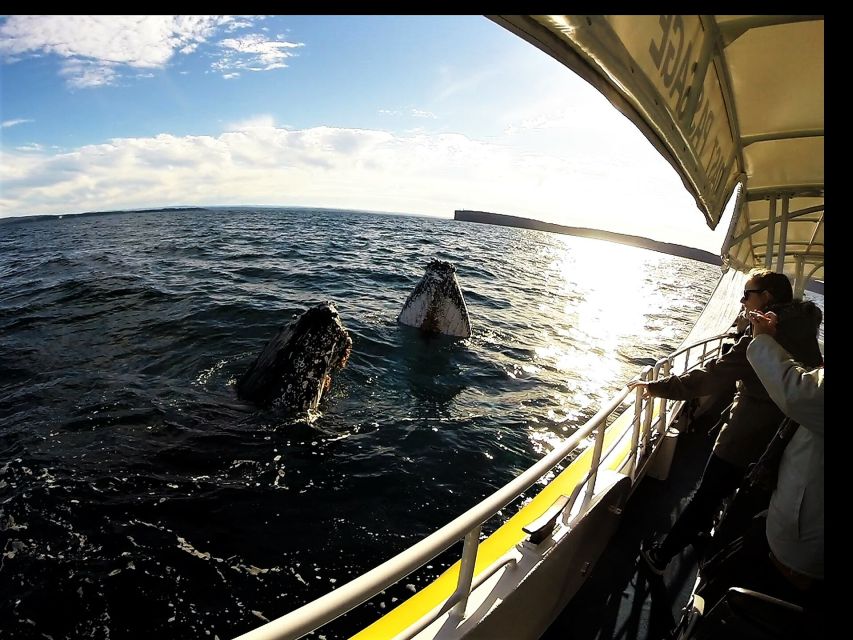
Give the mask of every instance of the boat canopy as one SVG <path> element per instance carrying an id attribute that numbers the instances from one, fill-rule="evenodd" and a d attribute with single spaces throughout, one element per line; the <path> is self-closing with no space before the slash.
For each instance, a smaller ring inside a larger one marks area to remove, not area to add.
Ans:
<path id="1" fill-rule="evenodd" d="M 679 174 L 711 229 L 716 227 L 736 187 L 740 184 L 732 219 L 721 253 L 725 264 L 741 271 L 760 266 L 789 274 L 800 294 L 808 278 L 824 281 L 824 16 L 731 16 L 685 15 L 607 16 L 549 15 L 545 16 L 492 16 L 488 17 L 544 51 L 591 83 L 640 129 Z"/>

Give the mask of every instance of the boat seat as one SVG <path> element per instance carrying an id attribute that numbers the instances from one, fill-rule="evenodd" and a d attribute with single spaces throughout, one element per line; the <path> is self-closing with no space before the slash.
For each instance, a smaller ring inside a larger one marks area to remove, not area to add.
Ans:
<path id="1" fill-rule="evenodd" d="M 771 640 L 803 638 L 808 636 L 802 607 L 752 590 L 732 586 L 726 593 L 693 628 L 694 632 L 688 636 L 692 640 L 707 640 L 724 637 L 728 640 L 742 639 L 759 640 Z"/>

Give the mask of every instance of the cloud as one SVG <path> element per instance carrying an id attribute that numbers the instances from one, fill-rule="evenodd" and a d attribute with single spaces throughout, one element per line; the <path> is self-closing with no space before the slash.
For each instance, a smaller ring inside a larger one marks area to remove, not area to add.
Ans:
<path id="1" fill-rule="evenodd" d="M 61 16 L 12 15 L 0 24 L 0 54 L 5 62 L 13 62 L 27 56 L 56 55 L 62 59 L 61 73 L 73 88 L 92 87 L 115 83 L 125 69 L 161 69 L 177 54 L 185 55 L 195 51 L 199 45 L 210 40 L 219 30 L 236 26 L 243 27 L 253 24 L 253 20 L 224 15 L 210 16 Z"/>
<path id="2" fill-rule="evenodd" d="M 284 60 L 295 55 L 293 49 L 304 46 L 304 43 L 296 43 L 283 40 L 271 40 L 261 35 L 251 34 L 235 38 L 227 38 L 219 42 L 218 46 L 224 50 L 222 57 L 211 65 L 212 70 L 223 73 L 223 77 L 232 76 L 237 70 L 258 71 L 267 71 L 288 67 Z"/>
<path id="3" fill-rule="evenodd" d="M 164 134 L 150 138 L 124 138 L 63 153 L 10 153 L 4 160 L 10 168 L 4 177 L 0 215 L 19 215 L 25 213 L 68 213 L 74 211 L 144 206 L 168 202 L 209 204 L 242 203 L 274 204 L 282 202 L 410 211 L 449 212 L 475 173 L 477 183 L 492 175 L 509 174 L 513 162 L 506 151 L 456 135 L 397 137 L 382 131 L 321 127 L 297 131 L 261 126 L 272 121 L 265 115 L 239 124 L 239 129 L 216 136 L 175 136 Z M 506 185 L 512 180 L 497 178 Z"/>
<path id="4" fill-rule="evenodd" d="M 641 235 L 648 232 L 647 219 L 639 210 L 645 202 L 659 210 L 690 208 L 689 196 L 668 203 L 666 193 L 683 193 L 674 175 L 667 186 L 638 171 L 617 176 L 601 175 L 601 169 L 552 155 L 524 153 L 505 145 L 477 141 L 460 134 L 425 134 L 397 135 L 377 130 L 320 127 L 298 130 L 275 128 L 271 116 L 259 116 L 235 125 L 218 136 L 176 136 L 164 134 L 148 138 L 124 138 L 60 153 L 14 152 L 4 153 L 4 177 L 0 199 L 0 216 L 87 211 L 174 205 L 266 204 L 320 206 L 447 215 L 460 208 L 487 210 L 584 226 L 606 227 L 610 215 L 631 212 L 614 230 Z"/>
<path id="5" fill-rule="evenodd" d="M 437 117 L 434 113 L 424 110 L 416 108 L 410 108 L 405 111 L 397 109 L 379 109 L 378 112 L 383 115 L 395 116 L 408 115 L 412 117 L 419 118 L 436 119 Z"/>
<path id="6" fill-rule="evenodd" d="M 235 31 L 240 29 L 247 28 L 254 26 L 253 19 L 261 16 L 242 16 L 231 21 L 226 27 L 226 31 L 231 32 Z"/>
<path id="7" fill-rule="evenodd" d="M 12 119 L 10 120 L 5 120 L 0 123 L 0 128 L 7 128 L 23 124 L 34 122 L 34 120 L 30 119 Z"/>
<path id="8" fill-rule="evenodd" d="M 262 114 L 239 121 L 226 124 L 225 129 L 227 131 L 243 131 L 261 128 L 275 128 L 275 120 L 273 116 L 268 114 Z"/>
<path id="9" fill-rule="evenodd" d="M 34 52 L 51 53 L 66 58 L 80 58 L 144 68 L 161 67 L 171 58 L 175 51 L 185 46 L 206 40 L 217 27 L 230 21 L 230 16 L 25 16 L 9 16 L 0 28 L 0 53 L 5 55 Z"/>
<path id="10" fill-rule="evenodd" d="M 115 65 L 98 61 L 93 61 L 73 59 L 65 62 L 59 73 L 66 78 L 68 86 L 74 88 L 86 88 L 102 86 L 111 84 L 119 77 Z"/>

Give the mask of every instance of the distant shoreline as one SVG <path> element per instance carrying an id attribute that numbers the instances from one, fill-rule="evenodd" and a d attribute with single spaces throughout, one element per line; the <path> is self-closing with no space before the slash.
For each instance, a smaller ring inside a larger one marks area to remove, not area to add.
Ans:
<path id="1" fill-rule="evenodd" d="M 721 257 L 705 250 L 672 243 L 662 242 L 643 237 L 588 228 L 567 226 L 516 216 L 464 209 L 455 211 L 453 219 L 460 221 L 522 228 L 607 241 L 655 251 L 662 253 L 691 259 L 718 266 L 722 265 Z M 824 295 L 824 282 L 810 280 L 806 286 L 807 290 Z"/>
<path id="2" fill-rule="evenodd" d="M 719 266 L 723 263 L 721 257 L 710 252 L 695 248 L 677 244 L 657 241 L 643 237 L 595 229 L 568 226 L 551 223 L 515 216 L 470 210 L 456 210 L 454 216 L 455 220 L 524 228 L 602 240 L 628 245 L 695 260 Z"/>
<path id="3" fill-rule="evenodd" d="M 12 216 L 0 218 L 0 224 L 8 222 L 36 221 L 69 217 L 91 217 L 120 214 L 135 213 L 146 213 L 166 211 L 171 212 L 194 211 L 203 211 L 209 209 L 205 207 L 193 206 L 180 206 L 178 207 L 169 207 L 102 211 L 94 211 L 74 213 L 54 214 L 44 214 L 17 216 Z"/>
<path id="4" fill-rule="evenodd" d="M 643 237 L 595 229 L 562 225 L 516 216 L 464 209 L 454 211 L 453 220 L 529 229 L 601 240 L 627 245 L 694 260 L 718 266 L 722 264 L 721 257 L 705 250 L 672 243 L 662 242 Z M 92 217 L 133 213 L 206 211 L 230 207 L 268 209 L 319 209 L 331 211 L 352 211 L 358 213 L 393 215 L 413 215 L 421 217 L 442 217 L 422 214 L 407 214 L 396 212 L 342 209 L 327 207 L 264 205 L 219 205 L 215 206 L 179 206 L 56 214 L 43 214 L 5 217 L 0 218 L 0 224 L 39 221 L 69 217 Z M 823 282 L 810 280 L 807 286 L 808 290 L 823 295 Z"/>
<path id="5" fill-rule="evenodd" d="M 283 210 L 340 211 L 369 214 L 426 217 L 441 217 L 428 214 L 360 209 L 345 209 L 334 207 L 325 207 L 302 205 L 251 205 L 223 205 L 150 207 L 142 209 L 130 209 L 99 211 L 27 215 L 0 217 L 0 224 L 30 221 L 40 221 L 70 217 L 91 217 L 137 213 L 166 213 L 196 211 L 215 211 L 219 209 L 260 209 Z M 440 218 L 447 219 L 446 215 Z"/>

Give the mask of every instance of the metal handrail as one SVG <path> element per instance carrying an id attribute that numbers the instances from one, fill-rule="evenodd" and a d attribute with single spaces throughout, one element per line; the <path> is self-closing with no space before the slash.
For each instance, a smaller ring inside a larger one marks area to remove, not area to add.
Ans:
<path id="1" fill-rule="evenodd" d="M 574 450 L 581 441 L 585 438 L 622 403 L 629 391 L 626 386 L 581 429 L 531 467 L 480 503 L 435 532 L 401 553 L 337 589 L 279 618 L 240 636 L 238 640 L 276 640 L 298 638 L 337 618 L 403 578 L 451 546 L 474 528 L 478 527 L 532 486 L 544 475 L 549 472 Z"/>
<path id="2" fill-rule="evenodd" d="M 681 347 L 667 357 L 673 359 L 690 350 L 699 346 L 708 344 L 712 342 L 717 341 L 721 344 L 724 339 L 729 336 L 728 332 L 724 332 L 704 339 Z"/>
<path id="3" fill-rule="evenodd" d="M 459 581 L 453 597 L 457 606 L 482 580 L 472 580 L 477 546 L 472 546 L 482 524 L 516 499 L 559 464 L 590 434 L 601 425 L 605 426 L 597 433 L 590 470 L 582 484 L 594 478 L 600 464 L 603 439 L 607 418 L 620 406 L 629 394 L 627 385 L 566 441 L 496 492 L 446 525 L 389 560 L 325 595 L 297 609 L 240 636 L 235 640 L 281 640 L 298 638 L 332 621 L 371 598 L 430 561 L 461 539 L 468 537 L 471 542 L 466 546 L 469 559 L 464 563 L 466 572 L 460 571 Z M 673 359 L 699 345 L 705 345 L 703 356 L 708 343 L 718 340 L 717 353 L 722 345 L 725 333 L 690 345 L 657 362 L 654 367 L 643 371 L 644 376 L 656 379 L 661 368 L 669 369 Z M 651 429 L 651 402 L 635 404 L 635 424 L 639 424 L 639 413 L 644 412 L 642 447 L 643 454 L 648 449 Z M 639 438 L 635 447 L 633 437 L 631 456 L 637 457 L 640 450 Z M 690 369 L 689 360 L 685 356 L 685 368 Z M 466 593 L 460 593 L 460 585 Z"/>

